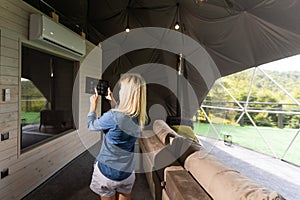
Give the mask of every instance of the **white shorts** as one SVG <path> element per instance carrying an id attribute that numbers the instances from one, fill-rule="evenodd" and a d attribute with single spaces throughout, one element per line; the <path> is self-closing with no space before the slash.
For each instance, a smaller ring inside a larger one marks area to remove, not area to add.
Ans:
<path id="1" fill-rule="evenodd" d="M 121 181 L 118 181 L 112 180 L 104 176 L 101 172 L 98 167 L 98 161 L 94 166 L 94 170 L 90 186 L 90 189 L 97 194 L 104 197 L 109 197 L 113 196 L 116 192 L 127 194 L 131 193 L 135 180 L 135 173 L 133 173 L 127 178 Z"/>

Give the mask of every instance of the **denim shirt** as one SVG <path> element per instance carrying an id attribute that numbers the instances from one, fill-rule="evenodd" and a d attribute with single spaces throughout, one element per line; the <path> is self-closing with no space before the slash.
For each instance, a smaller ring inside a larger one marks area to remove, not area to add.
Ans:
<path id="1" fill-rule="evenodd" d="M 140 133 L 140 128 L 138 124 L 138 118 L 129 116 L 121 112 L 110 110 L 102 115 L 101 117 L 97 118 L 95 112 L 89 112 L 87 119 L 87 126 L 89 130 L 100 131 L 100 130 L 104 132 L 104 135 L 101 146 L 100 151 L 96 159 L 98 163 L 99 170 L 109 179 L 118 181 L 123 180 L 130 176 L 133 171 L 135 166 L 134 153 L 134 149 L 136 140 Z"/>

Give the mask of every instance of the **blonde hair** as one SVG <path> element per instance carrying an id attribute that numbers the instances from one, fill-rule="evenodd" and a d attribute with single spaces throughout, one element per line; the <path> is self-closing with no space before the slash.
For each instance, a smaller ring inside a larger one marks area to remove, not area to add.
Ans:
<path id="1" fill-rule="evenodd" d="M 141 128 L 143 128 L 147 120 L 146 107 L 146 84 L 144 78 L 140 75 L 138 74 L 129 73 L 122 75 L 119 81 L 120 86 L 120 90 L 119 95 L 120 101 L 118 107 L 119 108 L 113 109 L 119 111 L 131 116 L 137 117 L 139 120 L 139 124 Z"/>

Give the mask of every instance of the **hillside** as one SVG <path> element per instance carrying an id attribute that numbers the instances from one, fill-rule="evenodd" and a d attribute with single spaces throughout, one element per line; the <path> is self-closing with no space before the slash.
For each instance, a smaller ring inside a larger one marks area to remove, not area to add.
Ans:
<path id="1" fill-rule="evenodd" d="M 300 111 L 300 107 L 296 105 L 294 101 L 279 88 L 281 86 L 296 99 L 300 102 L 300 71 L 287 72 L 265 71 L 271 78 L 277 82 L 280 86 L 276 85 L 271 79 L 266 76 L 259 70 L 257 70 L 253 82 L 249 99 L 250 104 L 248 106 L 249 109 L 279 111 L 277 110 L 292 111 Z M 238 106 L 226 91 L 217 83 L 221 82 L 235 98 L 237 100 L 243 102 L 247 100 L 251 81 L 254 70 L 253 68 L 248 70 L 230 75 L 222 78 L 216 82 L 216 83 L 209 93 L 204 104 L 229 107 L 238 107 Z M 278 126 L 278 114 L 272 114 L 265 112 L 260 113 L 251 113 L 252 118 L 256 121 L 257 125 L 272 126 Z M 283 117 L 283 123 L 285 127 L 298 128 L 299 126 L 300 115 L 294 115 L 284 114 L 279 117 Z M 219 117 L 227 119 L 232 122 L 239 117 L 239 112 L 230 111 L 224 114 L 219 111 L 215 111 L 211 110 L 210 113 Z"/>

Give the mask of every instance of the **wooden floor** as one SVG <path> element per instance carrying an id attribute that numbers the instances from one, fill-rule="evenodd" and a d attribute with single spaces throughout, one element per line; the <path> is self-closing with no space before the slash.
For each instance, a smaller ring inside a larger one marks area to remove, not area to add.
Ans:
<path id="1" fill-rule="evenodd" d="M 92 175 L 94 158 L 90 152 L 93 152 L 95 150 L 91 150 L 85 152 L 79 156 L 57 173 L 47 181 L 35 190 L 22 199 L 25 200 L 99 200 L 99 197 L 91 191 L 89 187 L 91 176 Z M 146 178 L 144 174 L 138 173 L 136 175 L 136 181 L 132 193 L 132 200 L 152 200 Z"/>

